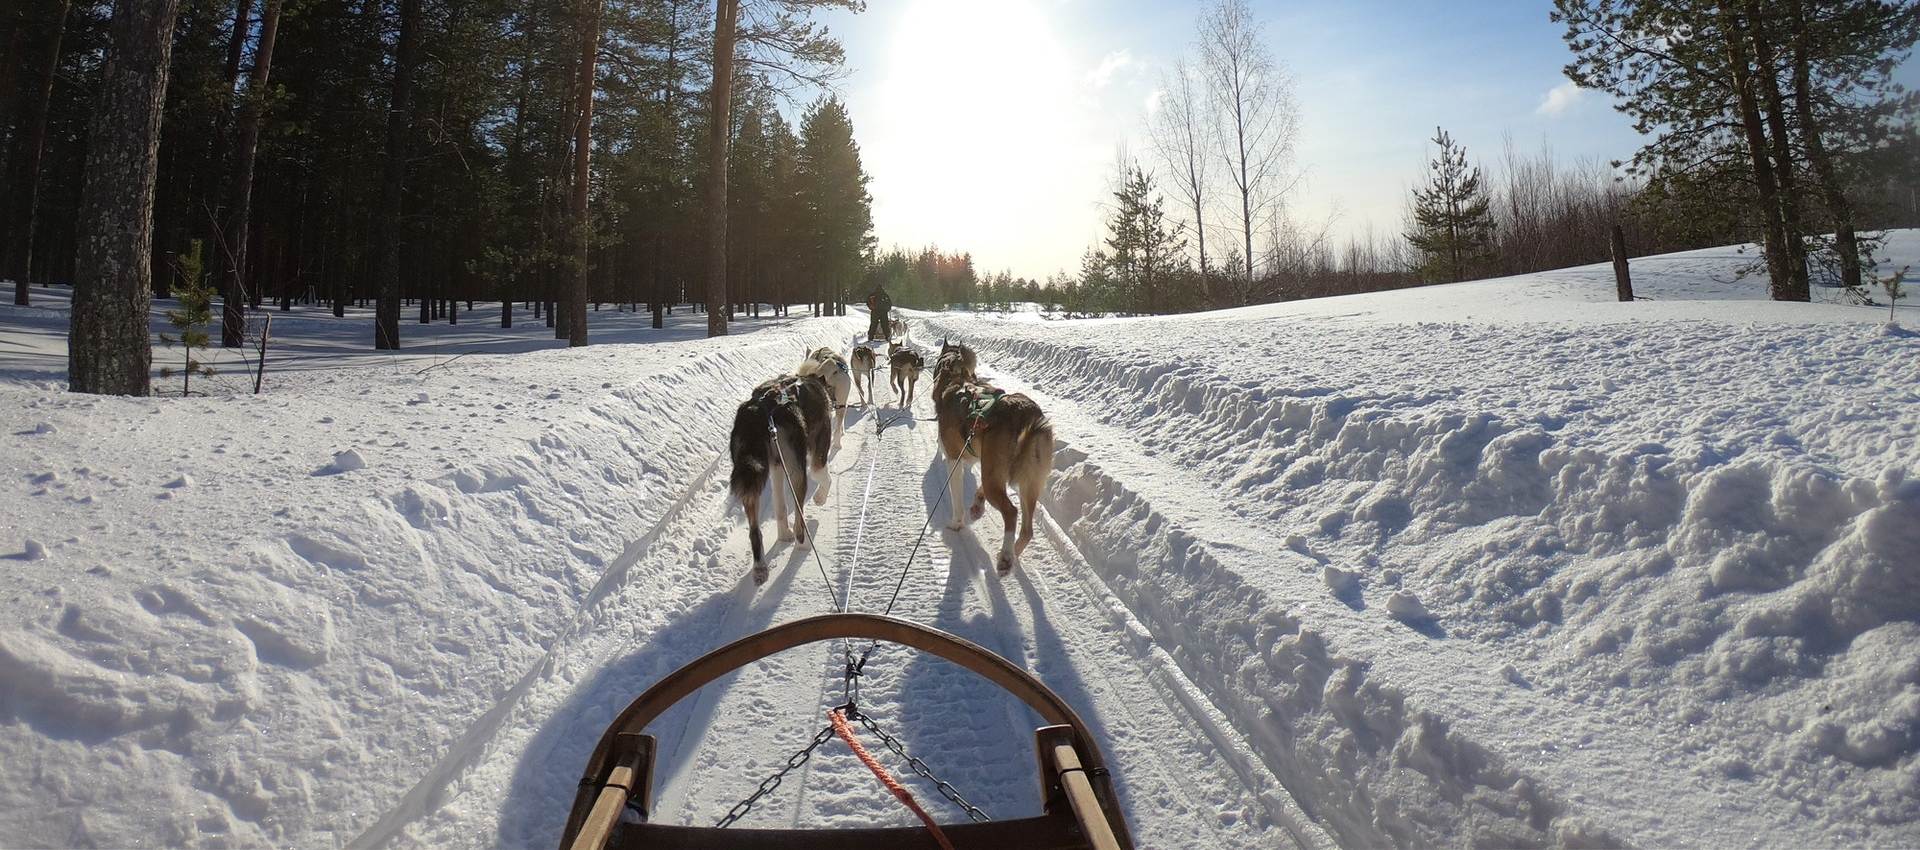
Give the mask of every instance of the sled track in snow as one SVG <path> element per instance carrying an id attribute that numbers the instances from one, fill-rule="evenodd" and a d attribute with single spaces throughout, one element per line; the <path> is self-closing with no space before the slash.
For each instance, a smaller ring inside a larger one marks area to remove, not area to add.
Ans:
<path id="1" fill-rule="evenodd" d="M 892 613 L 972 640 L 1036 673 L 1087 718 L 1115 769 L 1116 788 L 1141 847 L 1331 847 L 1208 695 L 1190 681 L 1045 511 L 1019 571 L 1004 578 L 992 574 L 1001 521 L 993 510 L 961 532 L 946 531 L 945 469 L 931 422 L 907 419 L 876 432 L 878 418 L 896 419 L 891 405 L 857 409 L 829 469 L 836 479 L 829 505 L 807 505 L 815 552 L 782 541 L 769 547 L 770 574 L 764 587 L 751 586 L 745 532 L 718 481 L 723 457 L 710 462 L 583 598 L 567 630 L 392 808 L 350 843 L 350 847 L 542 845 L 565 812 L 544 811 L 572 794 L 574 750 L 591 744 L 613 712 L 673 665 L 768 625 L 845 607 L 877 613 L 885 607 L 922 524 L 934 516 Z M 656 821 L 711 825 L 825 724 L 825 711 L 844 702 L 842 646 L 830 643 L 780 653 L 719 680 L 654 724 L 660 756 L 655 766 Z M 957 665 L 883 644 L 865 667 L 859 706 L 996 820 L 1039 813 L 1031 738 L 1038 718 L 1001 690 Z M 742 827 L 909 825 L 913 821 L 841 744 L 829 742 L 741 821 Z M 961 820 L 960 810 L 883 752 L 936 819 Z M 500 819 L 497 833 L 471 812 L 491 807 Z M 931 413 L 924 391 L 914 413 Z"/>

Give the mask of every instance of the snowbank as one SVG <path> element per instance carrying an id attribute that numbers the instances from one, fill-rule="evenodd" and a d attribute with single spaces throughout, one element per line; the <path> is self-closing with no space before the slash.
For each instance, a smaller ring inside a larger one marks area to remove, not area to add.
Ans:
<path id="1" fill-rule="evenodd" d="M 8 505 L 0 532 L 5 594 L 0 596 L 0 833 L 11 846 L 339 846 L 373 825 L 521 678 L 574 616 L 626 581 L 625 571 L 684 492 L 716 469 L 732 404 L 804 347 L 843 340 L 840 320 L 793 321 L 747 337 L 449 358 L 427 354 L 324 357 L 329 334 L 365 331 L 365 323 L 295 315 L 274 325 L 292 350 L 313 352 L 260 396 L 135 400 L 66 395 L 31 356 L 15 360 L 15 381 L 0 385 L 0 496 Z M 476 350 L 516 333 L 479 326 L 423 329 L 425 349 Z M 549 331 L 533 326 L 516 332 L 528 349 L 552 345 Z M 689 337 L 688 331 L 651 332 L 635 324 L 611 338 Z M 59 311 L 33 309 L 27 325 Z"/>
<path id="2" fill-rule="evenodd" d="M 1914 340 L 1878 333 L 1883 309 L 1743 303 L 1729 321 L 1701 302 L 1616 305 L 1635 313 L 1595 319 L 1591 306 L 1566 298 L 1495 309 L 1517 291 L 1553 287 L 1552 280 L 1510 279 L 1421 290 L 1461 321 L 1414 320 L 1392 292 L 1173 319 L 1075 322 L 1055 325 L 929 318 L 929 336 L 965 339 L 1014 385 L 1036 389 L 1067 445 L 1048 505 L 1074 542 L 1314 815 L 1355 846 L 1585 845 L 1913 844 L 1920 832 L 1920 480 L 1920 409 Z M 1699 276 L 1642 272 L 1652 289 L 1674 299 Z"/>

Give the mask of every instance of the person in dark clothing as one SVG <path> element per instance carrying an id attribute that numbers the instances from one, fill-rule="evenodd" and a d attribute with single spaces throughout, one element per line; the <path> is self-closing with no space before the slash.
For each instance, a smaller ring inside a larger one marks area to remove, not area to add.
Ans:
<path id="1" fill-rule="evenodd" d="M 890 324 L 889 320 L 892 301 L 890 296 L 883 287 L 876 287 L 870 294 L 866 302 L 870 313 L 869 340 L 885 338 L 891 341 Z"/>

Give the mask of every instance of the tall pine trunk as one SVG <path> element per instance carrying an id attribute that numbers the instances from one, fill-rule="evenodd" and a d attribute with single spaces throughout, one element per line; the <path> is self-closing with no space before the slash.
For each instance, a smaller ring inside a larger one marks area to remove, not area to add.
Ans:
<path id="1" fill-rule="evenodd" d="M 731 93 L 738 0 L 717 0 L 708 137 L 708 166 L 706 208 L 707 229 L 706 298 L 708 313 L 708 337 L 728 334 L 727 261 L 728 186 L 728 158 Z"/>
<path id="2" fill-rule="evenodd" d="M 29 282 L 40 176 L 48 112 L 69 5 L 68 0 L 55 0 L 51 14 L 44 23 L 49 27 L 38 44 L 39 52 L 32 55 L 37 76 L 30 76 L 19 92 L 19 106 L 6 182 L 4 245 L 0 247 L 0 277 L 11 277 L 15 282 L 14 304 L 23 306 L 29 305 Z M 16 33 L 20 49 L 9 52 L 20 61 L 28 58 L 32 31 L 23 21 Z M 0 100 L 6 100 L 6 89 L 0 89 Z M 9 57 L 8 64 L 20 64 L 16 59 Z M 24 2 L 18 14 L 24 17 Z"/>
<path id="3" fill-rule="evenodd" d="M 145 396 L 150 393 L 151 345 L 148 316 L 151 300 L 151 234 L 158 147 L 173 40 L 172 35 L 179 0 L 118 3 L 110 27 L 110 46 L 90 121 L 89 140 L 77 224 L 77 245 L 69 343 L 69 379 L 72 392 Z"/>
<path id="4" fill-rule="evenodd" d="M 421 0 L 401 0 L 399 30 L 395 51 L 395 70 L 386 128 L 386 148 L 375 256 L 377 287 L 375 349 L 396 349 L 400 348 L 399 319 L 401 304 L 400 259 L 400 231 L 404 185 L 407 169 L 408 135 L 411 115 L 414 75 L 418 61 Z"/>
<path id="5" fill-rule="evenodd" d="M 1836 248 L 1841 269 L 1842 285 L 1851 290 L 1859 290 L 1863 284 L 1860 252 L 1856 234 L 1854 209 L 1823 139 L 1825 128 L 1814 106 L 1811 81 L 1810 34 L 1805 16 L 1804 0 L 1792 0 L 1794 98 L 1807 155 L 1818 180 L 1823 202 L 1834 221 Z"/>
<path id="6" fill-rule="evenodd" d="M 12 111 L 15 106 L 14 99 L 4 95 L 21 85 L 19 74 L 31 37 L 26 3 L 14 0 L 4 11 L 0 11 L 0 129 L 12 126 Z M 1 238 L 5 231 L 0 231 Z"/>
<path id="7" fill-rule="evenodd" d="M 1753 45 L 1756 70 L 1754 81 L 1764 101 L 1769 140 L 1769 151 L 1776 177 L 1781 225 L 1785 240 L 1786 260 L 1790 298 L 1780 300 L 1810 301 L 1810 293 L 1804 223 L 1801 213 L 1801 195 L 1796 174 L 1784 100 L 1779 84 L 1778 65 L 1767 17 L 1771 13 L 1762 9 L 1759 0 L 1746 0 L 1748 34 Z"/>
<path id="8" fill-rule="evenodd" d="M 576 86 L 578 104 L 574 142 L 574 175 L 571 204 L 571 230 L 573 235 L 575 264 L 568 301 L 569 319 L 567 336 L 570 347 L 588 345 L 587 306 L 590 290 L 589 267 L 590 224 L 588 217 L 590 178 L 590 134 L 595 88 L 595 63 L 598 38 L 601 0 L 582 0 L 580 20 L 581 49 Z"/>
<path id="9" fill-rule="evenodd" d="M 230 196 L 224 240 L 226 262 L 221 265 L 222 319 L 222 346 L 239 347 L 243 344 L 247 290 L 251 200 L 257 146 L 282 0 L 266 0 L 262 13 L 260 36 L 256 46 L 254 63 L 248 77 L 248 89 L 239 111 Z"/>
<path id="10" fill-rule="evenodd" d="M 1775 171 L 1772 167 L 1766 133 L 1760 113 L 1753 67 L 1749 59 L 1745 31 L 1736 13 L 1723 6 L 1720 12 L 1738 114 L 1761 208 L 1763 223 L 1763 248 L 1769 275 L 1771 297 L 1775 300 L 1793 300 L 1787 261 L 1787 236 L 1781 219 Z"/>

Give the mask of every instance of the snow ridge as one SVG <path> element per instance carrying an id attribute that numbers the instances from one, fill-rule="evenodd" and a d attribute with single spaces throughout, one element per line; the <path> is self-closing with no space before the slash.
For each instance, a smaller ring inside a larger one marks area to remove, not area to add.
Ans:
<path id="1" fill-rule="evenodd" d="M 1063 403 L 1082 416 L 1060 416 L 1064 457 L 1048 505 L 1099 572 L 1264 755 L 1298 798 L 1348 843 L 1427 847 L 1467 833 L 1501 845 L 1698 842 L 1698 812 L 1668 811 L 1661 801 L 1626 792 L 1607 807 L 1571 766 L 1671 775 L 1674 783 L 1756 788 L 1776 812 L 1745 791 L 1718 788 L 1738 809 L 1817 843 L 1914 839 L 1920 814 L 1920 665 L 1891 650 L 1920 631 L 1920 577 L 1910 566 L 1920 546 L 1920 485 L 1905 476 L 1911 440 L 1895 440 L 1893 462 L 1874 475 L 1862 456 L 1830 449 L 1832 410 L 1872 405 L 1853 393 L 1802 409 L 1776 398 L 1749 398 L 1776 438 L 1734 455 L 1696 420 L 1661 442 L 1612 439 L 1605 410 L 1478 412 L 1443 387 L 1368 378 L 1285 387 L 1290 361 L 1237 371 L 1243 353 L 1271 343 L 1260 323 L 1192 322 L 1203 334 L 1158 327 L 1162 350 L 1143 357 L 1125 321 L 1070 335 L 1033 322 L 951 324 L 932 322 L 1037 388 L 1050 412 Z M 1471 641 L 1508 660 L 1468 689 L 1577 722 L 1544 723 L 1516 743 L 1497 723 L 1473 722 L 1474 700 L 1434 696 L 1464 687 L 1392 658 L 1427 651 L 1383 638 L 1378 605 L 1427 642 Z M 1900 360 L 1900 343 L 1845 331 L 1779 331 L 1838 339 L 1788 352 L 1810 360 L 1779 367 L 1811 371 L 1835 347 L 1870 349 L 1847 360 L 1870 365 Z M 1587 712 L 1613 714 L 1644 730 L 1648 741 L 1595 740 L 1576 719 Z M 1886 373 L 1866 391 L 1911 396 L 1911 386 Z M 1717 410 L 1718 398 L 1700 416 L 1720 427 L 1758 428 Z M 1645 331 L 1611 326 L 1594 330 L 1596 348 Z M 1135 488 L 1157 481 L 1190 485 L 1149 499 Z M 1327 574 L 1303 600 L 1297 576 Z M 1557 391 L 1567 375 L 1522 377 Z M 1721 329 L 1688 322 L 1699 335 L 1719 339 Z"/>

